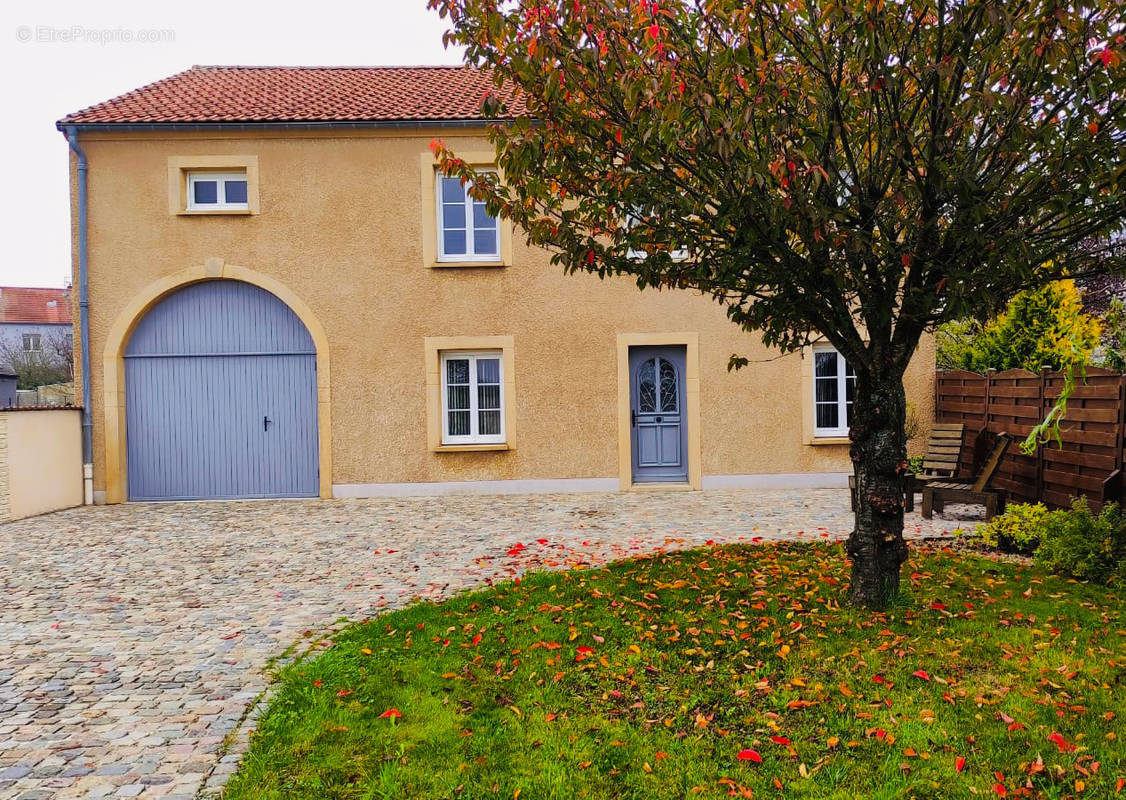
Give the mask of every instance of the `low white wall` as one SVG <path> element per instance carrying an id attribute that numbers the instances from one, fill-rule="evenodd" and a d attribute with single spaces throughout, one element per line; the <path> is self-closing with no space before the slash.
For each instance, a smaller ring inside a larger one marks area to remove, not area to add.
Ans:
<path id="1" fill-rule="evenodd" d="M 0 411 L 0 521 L 8 521 L 80 505 L 83 501 L 81 437 L 81 411 L 69 409 L 36 409 Z"/>

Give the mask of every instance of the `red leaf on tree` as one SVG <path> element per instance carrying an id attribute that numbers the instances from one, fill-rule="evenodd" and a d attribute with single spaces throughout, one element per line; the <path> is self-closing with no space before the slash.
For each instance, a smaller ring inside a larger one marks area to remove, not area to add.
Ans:
<path id="1" fill-rule="evenodd" d="M 750 761 L 757 764 L 762 763 L 762 757 L 758 752 L 752 749 L 744 749 L 737 754 L 737 759 L 745 761 Z"/>

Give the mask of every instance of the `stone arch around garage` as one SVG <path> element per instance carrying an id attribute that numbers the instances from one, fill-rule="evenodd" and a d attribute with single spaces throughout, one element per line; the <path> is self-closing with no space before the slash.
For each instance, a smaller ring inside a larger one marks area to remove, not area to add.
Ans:
<path id="1" fill-rule="evenodd" d="M 331 389 L 329 344 L 323 326 L 307 304 L 280 281 L 250 268 L 226 264 L 220 257 L 208 258 L 203 265 L 188 268 L 152 282 L 134 296 L 117 316 L 109 330 L 103 354 L 103 375 L 105 490 L 107 503 L 125 502 L 128 497 L 127 479 L 124 356 L 126 347 L 136 325 L 157 302 L 181 288 L 204 281 L 226 279 L 239 281 L 257 286 L 271 293 L 290 308 L 307 328 L 316 349 L 318 451 L 320 471 L 319 494 L 321 498 L 330 498 L 332 494 Z"/>

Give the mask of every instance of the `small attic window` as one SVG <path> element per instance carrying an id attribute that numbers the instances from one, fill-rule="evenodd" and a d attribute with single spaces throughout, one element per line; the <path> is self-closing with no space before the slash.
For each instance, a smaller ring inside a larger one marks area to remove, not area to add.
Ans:
<path id="1" fill-rule="evenodd" d="M 259 213 L 258 170 L 258 157 L 251 154 L 237 155 L 224 154 L 216 155 L 172 156 L 168 157 L 168 201 L 169 213 L 175 215 L 254 215 Z"/>
<path id="2" fill-rule="evenodd" d="M 192 211 L 245 211 L 249 209 L 247 188 L 248 184 L 246 170 L 228 172 L 190 171 L 187 175 L 187 210 Z"/>

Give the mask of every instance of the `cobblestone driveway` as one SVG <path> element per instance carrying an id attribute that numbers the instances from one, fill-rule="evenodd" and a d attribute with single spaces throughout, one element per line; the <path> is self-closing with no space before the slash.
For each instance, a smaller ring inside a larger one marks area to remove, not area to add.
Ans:
<path id="1" fill-rule="evenodd" d="M 143 797 L 189 798 L 218 789 L 237 766 L 238 754 L 225 752 L 223 743 L 267 684 L 262 667 L 312 630 L 314 636 L 342 618 L 360 619 L 418 597 L 435 598 L 534 568 L 597 563 L 659 549 L 756 539 L 844 537 L 851 526 L 845 490 L 740 491 L 424 498 L 369 500 L 124 505 L 71 510 L 0 527 L 0 798 Z M 941 534 L 948 522 L 923 523 L 916 512 L 907 519 L 910 536 Z"/>

